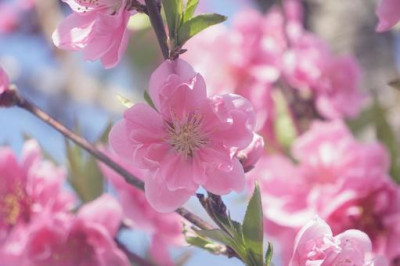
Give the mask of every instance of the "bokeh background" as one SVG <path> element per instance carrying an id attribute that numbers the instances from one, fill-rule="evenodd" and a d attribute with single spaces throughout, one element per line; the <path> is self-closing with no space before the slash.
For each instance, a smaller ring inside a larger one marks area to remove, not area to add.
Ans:
<path id="1" fill-rule="evenodd" d="M 70 128 L 79 128 L 79 132 L 90 141 L 98 139 L 111 122 L 118 119 L 124 109 L 116 95 L 120 95 L 134 102 L 143 101 L 143 94 L 152 71 L 163 60 L 146 16 L 135 17 L 129 24 L 133 33 L 126 56 L 116 68 L 105 70 L 99 62 L 84 62 L 79 54 L 56 49 L 51 41 L 51 35 L 57 24 L 69 11 L 66 5 L 57 0 L 0 0 L 0 65 L 4 67 L 10 76 L 11 81 L 17 85 L 24 96 L 55 117 Z M 329 42 L 334 52 L 340 54 L 350 54 L 356 56 L 364 70 L 362 89 L 376 94 L 384 107 L 386 116 L 396 136 L 400 136 L 399 91 L 387 85 L 389 81 L 397 78 L 400 59 L 400 36 L 396 31 L 379 34 L 375 33 L 376 18 L 374 14 L 377 1 L 367 0 L 306 0 L 304 4 L 306 12 L 304 22 L 307 28 L 316 33 Z M 67 161 L 66 157 L 65 140 L 60 134 L 25 111 L 15 108 L 0 110 L 0 145 L 10 145 L 18 155 L 26 138 L 35 138 L 48 155 L 58 163 L 65 165 Z M 228 27 L 237 12 L 246 8 L 256 8 L 264 10 L 273 3 L 268 0 L 200 0 L 200 12 L 215 12 L 228 16 Z M 228 259 L 222 256 L 215 256 L 195 248 L 173 250 L 174 257 L 178 259 L 190 256 L 185 265 L 242 265 L 235 259 Z M 241 220 L 244 214 L 246 198 L 245 194 L 234 194 L 224 197 L 234 219 Z M 149 240 L 145 234 L 140 232 L 128 232 L 123 235 L 124 242 L 139 253 L 144 254 Z M 204 214 L 195 200 L 191 200 L 186 206 L 197 213 Z M 360 137 L 367 139 L 372 136 L 372 129 L 368 131 L 369 121 L 366 115 L 365 129 Z M 188 53 L 199 53 L 202 51 L 188 51 Z"/>

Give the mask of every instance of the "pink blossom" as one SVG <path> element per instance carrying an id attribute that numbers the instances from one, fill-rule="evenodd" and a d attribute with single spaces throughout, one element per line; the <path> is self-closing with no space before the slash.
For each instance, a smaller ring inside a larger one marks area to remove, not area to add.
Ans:
<path id="1" fill-rule="evenodd" d="M 74 199 L 72 195 L 62 189 L 66 176 L 64 169 L 55 167 L 52 163 L 42 160 L 38 144 L 32 140 L 25 144 L 22 154 L 22 158 L 19 163 L 12 150 L 6 147 L 0 148 L 0 175 L 2 179 L 0 187 L 0 265 L 20 265 L 19 258 L 24 249 L 24 245 L 27 239 L 27 230 L 32 222 L 36 220 L 41 214 L 45 212 L 51 215 L 67 211 L 73 207 Z"/>
<path id="2" fill-rule="evenodd" d="M 126 183 L 123 178 L 108 167 L 100 163 L 101 170 L 116 190 L 124 212 L 124 215 L 131 220 L 133 229 L 141 229 L 151 234 L 152 240 L 150 251 L 154 260 L 159 263 L 166 266 L 174 264 L 168 252 L 168 247 L 173 246 L 182 245 L 184 242 L 182 231 L 183 231 L 182 224 L 183 222 L 180 216 L 175 213 L 160 213 L 154 210 L 149 204 L 146 199 L 144 192 Z M 128 162 L 123 161 L 120 157 L 110 152 L 107 153 L 118 162 L 126 169 L 130 171 L 132 174 L 141 179 L 146 175 L 146 170 L 139 169 Z"/>
<path id="3" fill-rule="evenodd" d="M 114 238 L 122 218 L 122 210 L 118 203 L 110 195 L 104 195 L 94 201 L 83 206 L 78 213 L 76 217 L 62 213 L 54 216 L 43 214 L 42 218 L 36 221 L 29 232 L 29 238 L 27 242 L 23 256 L 26 265 L 44 265 L 67 266 L 72 265 L 105 266 L 109 265 L 122 266 L 130 265 L 129 261 L 125 254 L 119 249 L 114 241 Z"/>
<path id="4" fill-rule="evenodd" d="M 347 188 L 351 187 L 355 188 L 369 184 L 359 181 L 368 179 L 375 180 L 387 175 L 389 164 L 389 160 L 388 155 L 383 146 L 377 143 L 361 143 L 355 139 L 342 121 L 338 120 L 330 122 L 316 122 L 311 125 L 310 130 L 305 133 L 296 140 L 292 149 L 293 156 L 299 161 L 307 175 L 308 180 L 316 184 L 332 184 L 337 188 L 343 187 Z"/>
<path id="5" fill-rule="evenodd" d="M 329 119 L 335 119 L 343 117 L 353 118 L 359 113 L 364 97 L 359 88 L 361 77 L 361 70 L 359 65 L 356 61 L 354 57 L 336 57 L 329 60 L 326 65 L 321 79 L 318 83 L 317 87 L 316 98 L 315 100 L 317 109 L 321 115 Z"/>
<path id="6" fill-rule="evenodd" d="M 321 78 L 323 74 L 324 66 L 326 58 L 331 55 L 329 49 L 326 43 L 317 36 L 310 33 L 305 33 L 294 43 L 293 43 L 291 48 L 285 51 L 283 58 L 283 72 L 287 81 L 293 88 L 301 90 L 312 91 L 314 87 Z"/>
<path id="7" fill-rule="evenodd" d="M 368 237 L 364 232 L 357 230 L 348 230 L 335 236 L 334 237 L 328 224 L 319 218 L 315 218 L 309 222 L 301 229 L 296 238 L 294 252 L 289 265 L 291 266 L 314 265 L 363 265 L 367 266 L 378 265 L 389 265 L 387 261 L 381 256 L 371 260 L 371 252 L 372 248 L 370 239 Z"/>
<path id="8" fill-rule="evenodd" d="M 58 168 L 47 161 L 42 161 L 38 144 L 34 140 L 26 142 L 22 155 L 22 159 L 19 163 L 14 154 L 9 148 L 5 147 L 0 149 L 0 174 L 3 179 L 0 185 L 0 193 L 1 197 L 0 204 L 0 241 L 4 239 L 15 227 L 22 226 L 26 224 L 35 216 L 46 209 L 55 212 L 64 211 L 72 207 L 73 201 L 71 194 L 63 191 L 62 186 L 65 180 L 66 176 L 64 169 Z"/>
<path id="9" fill-rule="evenodd" d="M 369 236 L 372 241 L 373 247 L 373 251 L 378 254 L 384 254 L 390 262 L 394 263 L 400 259 L 400 247 L 395 243 L 400 237 L 400 188 L 388 178 L 375 179 L 377 180 L 366 179 L 365 181 L 367 184 L 341 202 L 336 202 L 335 206 L 325 205 L 327 211 L 321 213 L 330 225 L 334 233 L 353 228 L 364 231 Z"/>
<path id="10" fill-rule="evenodd" d="M 242 164 L 245 171 L 246 172 L 247 172 L 254 168 L 257 161 L 261 158 L 265 151 L 264 146 L 264 142 L 263 138 L 259 135 L 255 133 L 254 132 L 252 141 L 248 147 L 238 152 L 237 156 L 240 160 Z"/>
<path id="11" fill-rule="evenodd" d="M 14 6 L 13 4 L 7 3 L 0 3 L 0 34 L 4 34 L 9 33 L 13 31 L 17 28 L 19 23 L 18 12 Z"/>
<path id="12" fill-rule="evenodd" d="M 253 134 L 255 118 L 252 106 L 248 101 L 237 95 L 230 94 L 207 97 L 205 84 L 201 75 L 195 73 L 191 66 L 183 60 L 165 61 L 152 75 L 149 87 L 149 94 L 155 106 L 156 110 L 145 104 L 138 104 L 127 110 L 124 114 L 124 119 L 116 124 L 110 132 L 110 142 L 113 149 L 123 158 L 128 160 L 139 168 L 148 169 L 149 173 L 144 180 L 147 200 L 156 210 L 162 212 L 171 212 L 188 200 L 191 195 L 201 186 L 212 193 L 220 195 L 229 193 L 233 190 L 240 191 L 244 185 L 244 171 L 238 159 L 234 156 L 237 151 L 245 148 L 250 144 Z"/>
<path id="13" fill-rule="evenodd" d="M 55 31 L 52 36 L 54 44 L 61 49 L 74 50 L 82 50 L 84 60 L 95 60 L 100 59 L 103 65 L 107 68 L 111 68 L 117 65 L 126 49 L 128 44 L 129 34 L 127 27 L 128 20 L 133 13 L 125 9 L 126 0 L 119 0 L 113 1 L 107 0 L 85 1 L 71 0 L 64 0 L 74 12 L 66 18 L 61 23 Z"/>
<path id="14" fill-rule="evenodd" d="M 1 94 L 7 90 L 9 89 L 9 80 L 8 76 L 5 72 L 1 66 L 0 69 L 0 94 Z"/>
<path id="15" fill-rule="evenodd" d="M 390 29 L 398 23 L 400 19 L 400 4 L 398 0 L 380 0 L 379 5 L 376 11 L 376 13 L 379 19 L 379 23 L 377 26 L 376 31 L 381 32 L 386 31 Z"/>

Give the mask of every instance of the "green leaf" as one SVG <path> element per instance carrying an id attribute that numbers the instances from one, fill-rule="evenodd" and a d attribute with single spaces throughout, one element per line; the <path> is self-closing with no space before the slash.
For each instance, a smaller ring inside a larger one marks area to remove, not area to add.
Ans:
<path id="1" fill-rule="evenodd" d="M 186 242 L 191 245 L 194 246 L 201 248 L 215 254 L 220 254 L 224 247 L 220 245 L 208 240 L 208 239 L 201 237 L 186 237 Z"/>
<path id="2" fill-rule="evenodd" d="M 203 14 L 194 17 L 183 23 L 183 25 L 179 28 L 178 35 L 178 45 L 182 46 L 183 44 L 195 35 L 205 29 L 211 26 L 222 22 L 226 20 L 228 18 L 227 17 L 217 14 Z"/>
<path id="3" fill-rule="evenodd" d="M 84 153 L 84 152 L 81 148 L 66 141 L 66 148 L 68 161 L 68 165 L 70 174 L 68 178 L 71 185 L 74 189 L 77 194 L 83 202 L 87 202 L 91 201 L 95 199 L 103 193 L 104 186 L 103 181 L 103 177 L 101 172 L 94 157 Z"/>
<path id="4" fill-rule="evenodd" d="M 175 39 L 177 38 L 178 29 L 179 29 L 181 21 L 182 15 L 183 4 L 182 0 L 162 0 L 162 6 L 163 6 L 168 25 L 169 33 L 170 38 Z"/>
<path id="5" fill-rule="evenodd" d="M 154 110 L 155 108 L 155 106 L 146 89 L 144 92 L 144 99 Z"/>
<path id="6" fill-rule="evenodd" d="M 265 262 L 266 266 L 270 266 L 272 261 L 273 253 L 273 246 L 269 241 L 268 243 L 268 248 L 265 255 Z"/>
<path id="7" fill-rule="evenodd" d="M 400 183 L 400 168 L 398 146 L 398 142 L 394 131 L 390 124 L 387 120 L 386 115 L 386 111 L 381 105 L 376 96 L 375 95 L 374 100 L 373 108 L 375 115 L 375 125 L 377 138 L 384 144 L 389 152 L 391 159 L 391 164 L 390 173 L 392 178 L 398 183 Z"/>
<path id="8" fill-rule="evenodd" d="M 364 109 L 357 117 L 357 118 L 350 120 L 347 121 L 347 124 L 351 131 L 356 135 L 360 133 L 369 125 L 374 122 L 374 118 L 375 114 L 374 113 L 373 106 L 366 109 Z"/>
<path id="9" fill-rule="evenodd" d="M 116 97 L 119 102 L 124 106 L 127 108 L 129 108 L 133 106 L 134 104 L 133 105 L 132 101 L 125 97 L 119 94 L 116 94 Z"/>
<path id="10" fill-rule="evenodd" d="M 261 197 L 259 185 L 256 184 L 254 191 L 247 208 L 243 223 L 243 235 L 245 244 L 247 249 L 251 251 L 250 255 L 254 256 L 255 260 L 262 265 L 263 257 L 263 218 Z"/>
<path id="11" fill-rule="evenodd" d="M 192 18 L 195 11 L 198 5 L 199 1 L 200 0 L 188 0 L 186 4 L 183 20 L 184 23 Z"/>
<path id="12" fill-rule="evenodd" d="M 230 235 L 229 235 L 225 232 L 219 229 L 213 229 L 209 230 L 196 230 L 196 233 L 201 236 L 209 238 L 224 244 L 229 246 L 232 245 L 233 241 L 233 240 Z"/>

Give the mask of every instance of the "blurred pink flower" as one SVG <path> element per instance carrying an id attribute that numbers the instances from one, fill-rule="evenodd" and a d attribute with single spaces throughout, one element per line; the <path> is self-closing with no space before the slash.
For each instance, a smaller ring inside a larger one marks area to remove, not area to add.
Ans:
<path id="1" fill-rule="evenodd" d="M 148 169 L 149 173 L 145 180 L 146 196 L 149 202 L 158 212 L 171 212 L 188 200 L 200 186 L 213 193 L 220 195 L 229 193 L 233 190 L 240 191 L 244 185 L 244 171 L 238 159 L 234 156 L 238 150 L 246 148 L 252 141 L 255 118 L 252 106 L 247 100 L 237 95 L 229 94 L 216 96 L 208 98 L 206 94 L 206 87 L 202 76 L 196 73 L 189 64 L 182 60 L 166 61 L 152 74 L 149 87 L 149 94 L 155 106 L 156 110 L 145 104 L 138 104 L 127 110 L 124 114 L 124 119 L 116 124 L 110 132 L 110 142 L 113 149 L 122 157 L 141 168 Z"/>
<path id="2" fill-rule="evenodd" d="M 387 152 L 381 144 L 377 143 L 363 143 L 356 140 L 346 126 L 341 120 L 337 120 L 330 122 L 314 122 L 311 126 L 309 130 L 298 138 L 293 145 L 292 150 L 292 154 L 300 163 L 310 183 L 317 184 L 332 184 L 332 188 L 336 189 L 347 188 L 357 188 L 364 187 L 369 184 L 368 180 L 376 180 L 386 176 L 389 168 L 389 158 Z"/>
<path id="3" fill-rule="evenodd" d="M 381 32 L 389 30 L 394 26 L 400 21 L 400 2 L 397 0 L 380 0 L 379 5 L 376 11 L 376 13 L 379 19 L 379 22 L 376 29 L 379 32 Z"/>
<path id="4" fill-rule="evenodd" d="M 52 36 L 54 44 L 61 49 L 74 50 L 82 50 L 84 60 L 93 60 L 100 59 L 105 68 L 111 68 L 117 65 L 125 51 L 128 45 L 129 33 L 127 27 L 128 21 L 133 12 L 125 9 L 126 0 L 118 0 L 114 1 L 102 0 L 90 1 L 64 0 L 74 12 L 66 18 L 61 23 L 55 31 Z"/>
<path id="5" fill-rule="evenodd" d="M 23 257 L 26 265 L 43 265 L 66 266 L 74 265 L 103 266 L 113 265 L 118 266 L 126 266 L 130 265 L 129 261 L 125 254 L 119 249 L 114 241 L 114 238 L 122 220 L 122 210 L 120 206 L 112 196 L 104 195 L 94 201 L 83 206 L 79 211 L 76 217 L 65 214 L 61 214 L 55 215 L 45 214 L 30 227 L 29 234 L 29 238 L 25 248 Z"/>
<path id="6" fill-rule="evenodd" d="M 74 197 L 69 193 L 63 190 L 63 183 L 65 182 L 66 176 L 64 169 L 55 167 L 52 163 L 42 160 L 38 144 L 32 140 L 25 143 L 22 154 L 22 158 L 19 163 L 12 150 L 6 147 L 0 148 L 0 176 L 2 179 L 0 186 L 0 265 L 19 265 L 18 260 L 24 249 L 24 244 L 27 240 L 27 229 L 33 221 L 37 220 L 40 215 L 45 212 L 52 214 L 61 213 L 69 210 L 73 207 L 74 201 Z"/>
<path id="7" fill-rule="evenodd" d="M 7 237 L 14 227 L 27 224 L 33 217 L 45 210 L 53 212 L 65 211 L 73 207 L 74 199 L 70 193 L 63 191 L 62 187 L 66 177 L 64 169 L 58 168 L 48 161 L 42 161 L 38 144 L 32 140 L 25 143 L 22 154 L 22 158 L 19 163 L 12 150 L 6 147 L 0 148 L 0 174 L 3 179 L 0 185 L 0 241 Z"/>
<path id="8" fill-rule="evenodd" d="M 171 246 L 183 245 L 185 243 L 182 232 L 182 227 L 183 221 L 179 215 L 175 213 L 160 213 L 153 209 L 146 200 L 144 192 L 131 185 L 127 184 L 121 176 L 111 169 L 103 164 L 100 164 L 101 169 L 106 177 L 117 191 L 118 198 L 122 205 L 125 216 L 131 220 L 133 229 L 140 229 L 150 233 L 153 239 L 150 250 L 153 260 L 163 265 L 169 266 L 174 264 L 168 252 L 168 247 Z M 107 152 L 109 156 L 115 159 L 122 166 L 138 178 L 143 179 L 146 173 L 146 171 L 133 166 L 131 163 L 125 161 L 115 154 L 111 152 Z"/>
<path id="9" fill-rule="evenodd" d="M 8 76 L 5 72 L 1 66 L 0 69 L 0 94 L 1 94 L 7 90 L 9 89 L 9 80 Z"/>
<path id="10" fill-rule="evenodd" d="M 390 264 L 382 257 L 372 258 L 371 255 L 371 242 L 367 235 L 363 232 L 358 230 L 348 230 L 335 236 L 334 237 L 328 224 L 319 218 L 314 218 L 303 227 L 297 235 L 293 255 L 289 264 L 291 266 L 320 265 L 341 265 L 374 266 L 385 266 Z"/>
<path id="11" fill-rule="evenodd" d="M 326 205 L 326 211 L 322 211 L 321 214 L 331 227 L 334 233 L 349 229 L 358 229 L 363 231 L 372 239 L 373 251 L 377 254 L 383 254 L 394 266 L 400 258 L 400 247 L 396 243 L 400 237 L 400 188 L 388 178 L 375 179 L 377 180 L 367 179 L 363 182 L 370 183 L 356 191 L 349 191 L 347 197 L 341 201 L 337 201 L 336 204 Z"/>
<path id="12" fill-rule="evenodd" d="M 400 217 L 400 205 L 398 189 L 388 178 L 389 158 L 382 145 L 375 143 L 361 143 L 353 137 L 342 121 L 331 122 L 317 122 L 312 125 L 309 131 L 298 138 L 294 143 L 292 149 L 292 154 L 298 165 L 283 157 L 271 157 L 263 158 L 249 175 L 252 180 L 258 179 L 260 183 L 267 234 L 276 238 L 282 246 L 282 253 L 284 258 L 288 258 L 292 250 L 291 244 L 297 231 L 310 219 L 316 214 L 326 220 L 336 234 L 348 229 L 359 229 L 368 234 L 373 243 L 373 251 L 379 254 L 383 254 L 392 260 L 397 258 L 399 250 L 390 244 L 394 238 L 398 238 L 399 230 L 396 224 L 400 224 L 396 217 Z M 389 235 L 383 232 L 391 232 Z"/>
<path id="13" fill-rule="evenodd" d="M 323 117 L 330 119 L 337 119 L 342 117 L 353 118 L 359 113 L 362 104 L 365 97 L 362 93 L 359 88 L 361 77 L 361 69 L 354 57 L 346 56 L 348 57 L 333 57 L 327 61 L 325 68 L 322 74 L 322 78 L 318 81 L 316 95 L 316 108 Z"/>
<path id="14" fill-rule="evenodd" d="M 19 17 L 18 11 L 14 5 L 15 4 L 9 3 L 0 3 L 0 34 L 4 34 L 9 33 L 13 31 L 18 27 L 19 23 Z"/>

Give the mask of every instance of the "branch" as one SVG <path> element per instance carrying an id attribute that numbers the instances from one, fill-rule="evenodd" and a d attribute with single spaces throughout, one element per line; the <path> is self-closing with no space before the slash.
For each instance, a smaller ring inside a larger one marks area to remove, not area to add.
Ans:
<path id="1" fill-rule="evenodd" d="M 169 57 L 169 49 L 167 43 L 167 37 L 163 21 L 160 12 L 160 6 L 153 0 L 145 0 L 146 5 L 149 18 L 153 28 L 157 37 L 158 42 L 162 52 L 164 59 L 168 59 Z"/>
<path id="2" fill-rule="evenodd" d="M 123 251 L 128 258 L 131 262 L 135 263 L 135 265 L 146 266 L 155 266 L 154 264 L 144 259 L 135 253 L 130 250 L 122 243 L 117 239 L 114 239 L 115 242 L 120 250 Z"/>

